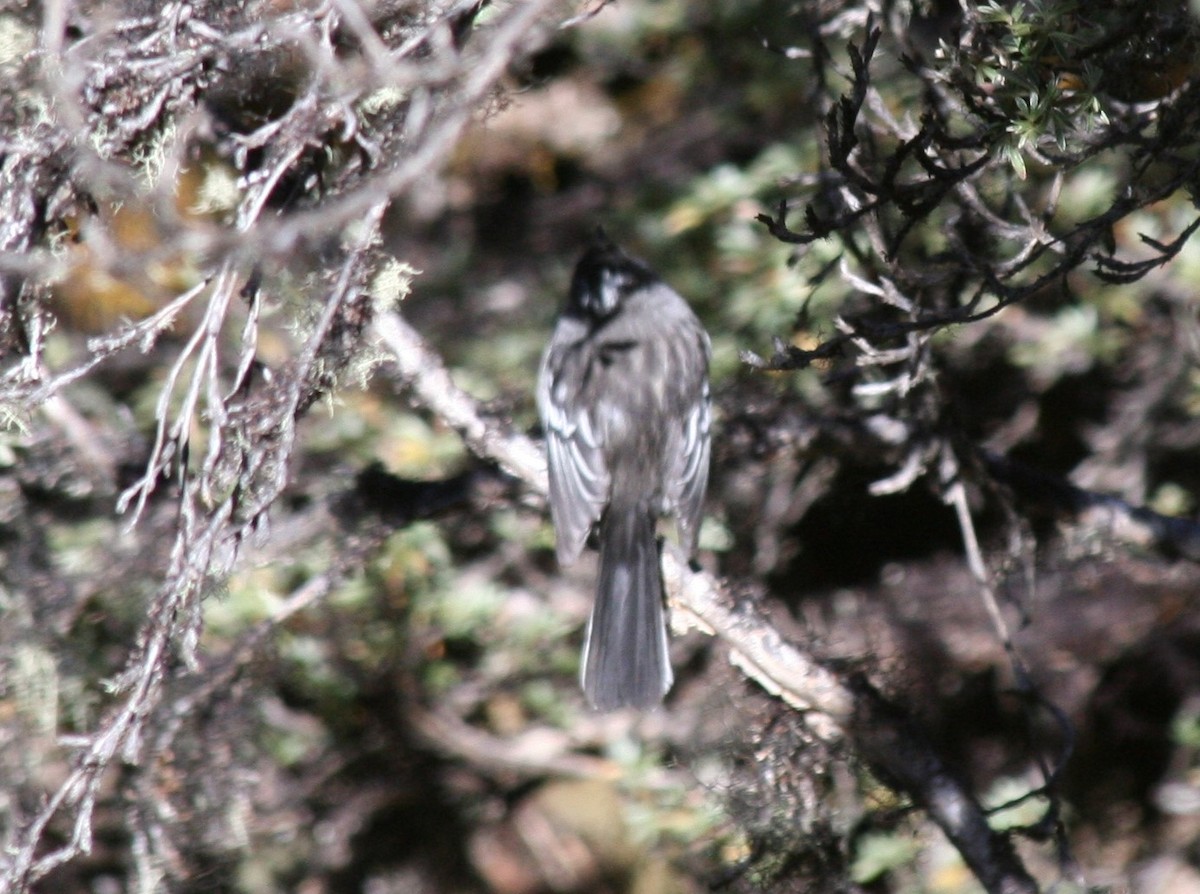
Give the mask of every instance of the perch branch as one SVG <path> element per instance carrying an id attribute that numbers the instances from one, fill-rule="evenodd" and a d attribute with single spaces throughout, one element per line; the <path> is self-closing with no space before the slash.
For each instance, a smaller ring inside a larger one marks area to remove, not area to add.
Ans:
<path id="1" fill-rule="evenodd" d="M 989 828 L 985 813 L 966 787 L 949 770 L 904 714 L 888 703 L 863 681 L 849 682 L 782 637 L 759 610 L 746 604 L 733 609 L 717 578 L 702 570 L 694 570 L 675 551 L 664 551 L 664 578 L 676 616 L 721 639 L 731 650 L 731 660 L 752 680 L 800 711 L 817 733 L 831 739 L 846 737 L 883 775 L 930 813 L 986 889 L 994 894 L 1030 894 L 1039 890 L 1005 836 Z M 485 417 L 471 396 L 455 385 L 441 358 L 400 315 L 386 312 L 375 321 L 375 331 L 381 342 L 393 353 L 399 375 L 414 402 L 438 416 L 461 434 L 469 449 L 481 458 L 498 464 L 540 496 L 548 492 L 544 458 L 531 439 Z"/>

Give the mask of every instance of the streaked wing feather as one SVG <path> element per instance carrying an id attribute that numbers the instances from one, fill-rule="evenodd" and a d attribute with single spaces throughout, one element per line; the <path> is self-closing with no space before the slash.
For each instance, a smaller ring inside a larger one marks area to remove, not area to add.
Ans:
<path id="1" fill-rule="evenodd" d="M 681 543 L 690 553 L 695 550 L 702 518 L 704 496 L 706 491 L 710 464 L 711 440 L 710 430 L 711 414 L 707 383 L 705 383 L 703 399 L 694 406 L 683 427 L 683 436 L 679 443 L 679 453 L 675 462 L 676 473 L 671 483 L 671 496 L 674 509 L 677 515 Z"/>
<path id="2" fill-rule="evenodd" d="M 556 532 L 557 554 L 560 564 L 569 564 L 579 557 L 592 526 L 599 518 L 608 496 L 609 476 L 586 413 L 580 414 L 578 419 L 571 419 L 556 405 L 547 422 L 546 436 L 550 477 L 551 512 Z"/>

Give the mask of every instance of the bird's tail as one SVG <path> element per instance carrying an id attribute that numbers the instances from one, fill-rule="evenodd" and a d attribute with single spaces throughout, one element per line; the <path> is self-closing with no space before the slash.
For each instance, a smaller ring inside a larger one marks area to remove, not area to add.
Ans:
<path id="1" fill-rule="evenodd" d="M 586 633 L 582 663 L 581 682 L 588 702 L 597 709 L 609 710 L 625 706 L 645 708 L 661 703 L 673 680 L 668 651 L 661 572 L 653 514 L 648 506 L 634 504 L 627 506 L 610 505 L 600 526 L 600 564 L 596 599 Z"/>

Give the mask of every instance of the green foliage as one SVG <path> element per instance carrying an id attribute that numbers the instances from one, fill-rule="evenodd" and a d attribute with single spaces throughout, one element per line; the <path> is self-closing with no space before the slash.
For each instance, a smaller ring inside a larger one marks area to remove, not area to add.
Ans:
<path id="1" fill-rule="evenodd" d="M 1007 830 L 1032 827 L 1043 820 L 1052 805 L 1046 796 L 1030 796 L 1031 781 L 1026 778 L 1001 777 L 994 782 L 990 789 L 981 800 L 990 811 L 989 821 L 994 829 Z"/>
<path id="2" fill-rule="evenodd" d="M 832 483 L 809 469 L 895 463 L 899 451 L 942 438 L 956 449 L 983 431 L 1041 461 L 1065 441 L 1064 473 L 1080 459 L 1140 465 L 1152 509 L 1175 514 L 1194 512 L 1200 376 L 1193 368 L 1200 249 L 1194 239 L 1145 278 L 1105 283 L 1088 271 L 1097 256 L 1152 261 L 1195 217 L 1195 196 L 1176 188 L 1091 232 L 1074 232 L 1127 197 L 1153 194 L 1194 156 L 1192 109 L 1141 119 L 1115 101 L 1106 53 L 1144 62 L 1129 3 L 1107 11 L 1064 0 L 966 5 L 945 16 L 975 16 L 924 70 L 941 17 L 904 31 L 930 4 L 898 4 L 885 21 L 852 4 L 699 4 L 671 1 L 606 5 L 580 26 L 547 36 L 546 64 L 505 100 L 534 134 L 510 150 L 501 101 L 412 204 L 396 201 L 386 245 L 369 241 L 351 287 L 374 311 L 399 308 L 449 361 L 453 375 L 504 427 L 533 428 L 533 375 L 583 237 L 599 222 L 695 304 L 712 335 L 723 439 L 701 546 L 736 591 L 789 599 L 813 625 L 867 602 L 857 581 L 828 594 L 791 564 L 789 551 L 813 554 L 808 506 L 831 499 L 850 541 L 874 522 L 859 468 Z M 274 537 L 241 541 L 243 566 L 204 592 L 202 672 L 238 667 L 202 705 L 163 722 L 191 724 L 172 746 L 123 767 L 122 785 L 186 781 L 177 815 L 224 830 L 240 810 L 271 821 L 193 844 L 182 821 L 160 826 L 210 860 L 235 862 L 241 890 L 288 890 L 364 876 L 364 887 L 388 886 L 392 853 L 378 872 L 363 855 L 376 837 L 395 849 L 417 838 L 411 803 L 470 856 L 487 850 L 486 834 L 543 794 L 567 825 L 599 804 L 629 860 L 630 844 L 719 871 L 741 864 L 746 884 L 781 889 L 803 872 L 881 889 L 971 891 L 969 872 L 907 802 L 872 803 L 882 785 L 865 778 L 830 779 L 846 758 L 786 725 L 746 725 L 739 709 L 762 710 L 694 640 L 676 646 L 687 658 L 667 711 L 632 727 L 582 713 L 575 680 L 591 576 L 554 566 L 552 529 L 528 488 L 496 476 L 429 521 L 358 506 L 355 475 L 375 461 L 406 482 L 448 483 L 482 466 L 445 423 L 407 407 L 402 385 L 379 376 L 381 355 L 348 324 L 345 343 L 316 364 L 325 400 L 300 419 L 284 492 L 268 513 Z M 156 346 L 62 391 L 74 418 L 0 407 L 1 453 L 0 709 L 30 742 L 93 729 L 120 696 L 118 677 L 164 573 L 178 490 L 198 468 L 216 417 L 201 410 L 185 422 L 193 452 L 162 480 L 140 540 L 124 541 L 107 491 L 55 453 L 110 454 L 119 478 L 141 462 L 160 415 L 175 419 L 185 395 L 162 387 L 191 317 Z M 256 306 L 238 292 L 214 348 L 213 394 L 229 382 L 252 311 L 257 316 L 247 357 L 283 373 L 316 326 L 338 276 L 327 260 L 356 250 L 363 224 L 324 233 L 266 275 Z M 394 160 L 352 148 L 350 131 L 386 127 L 418 104 L 422 94 L 381 86 L 352 100 L 356 121 L 322 120 L 311 166 L 279 168 L 281 191 L 315 204 L 343 176 L 368 182 Z M 992 264 L 1017 291 L 1087 238 L 1085 259 L 992 317 L 927 333 L 921 321 L 965 309 Z M 856 654 L 835 661 L 878 674 L 906 664 L 916 691 L 943 691 L 961 670 L 957 627 L 927 630 L 937 679 L 926 679 L 917 636 L 910 655 Z M 213 152 L 186 207 L 210 216 L 199 228 L 227 226 L 255 172 Z M 810 351 L 861 321 L 858 341 L 800 371 L 748 372 L 738 354 L 776 343 Z M 129 151 L 133 168 L 162 188 L 176 158 L 167 152 L 184 128 L 152 130 Z M 63 317 L 37 361 L 62 371 L 95 347 Z M 40 767 L 34 748 L 0 758 L 7 773 L 20 769 L 27 803 L 68 764 Z M 784 201 L 797 233 L 812 218 L 840 225 L 787 245 L 757 219 Z M 34 31 L 0 14 L 0 69 L 15 71 Z M 702 739 L 721 723 L 751 757 L 757 788 L 731 773 L 730 746 Z M 847 165 L 835 169 L 831 136 L 859 86 L 873 91 L 844 133 Z M 561 757 L 617 778 L 589 787 L 554 784 Z M 290 599 L 328 574 L 339 582 L 331 593 L 281 619 Z M 1036 821 L 1046 802 L 1033 798 L 993 818 L 1005 830 Z M 1186 703 L 1171 728 L 1177 748 L 1196 750 L 1196 712 Z M 884 30 L 860 86 L 854 64 L 869 20 Z M 1164 357 L 1184 370 L 1143 401 L 1133 399 Z M 775 538 L 781 558 L 767 574 L 746 571 L 761 538 Z M 1091 144 L 1119 117 L 1137 140 L 1102 150 Z M 484 754 L 427 721 L 453 721 L 497 751 Z M 886 566 L 915 602 L 921 585 L 902 556 Z M 892 420 L 892 453 L 872 453 L 870 422 Z M 507 761 L 531 744 L 545 749 L 546 766 L 515 770 Z M 201 510 L 217 507 L 239 484 L 214 475 Z M 1026 782 L 1002 776 L 988 796 L 992 804 L 1016 797 Z M 53 250 L 69 254 L 78 235 L 67 227 L 46 236 Z M 124 144 L 101 124 L 88 137 L 109 154 Z M 875 364 L 859 347 L 883 331 L 869 347 L 912 354 Z M 162 675 L 184 706 L 196 677 Z M 475 26 L 485 35 L 509 7 L 488 5 Z M 338 35 L 337 58 L 360 60 L 348 30 Z M 104 841 L 129 839 L 111 809 Z M 945 117 L 939 138 L 912 136 L 930 120 Z M 277 224 L 293 211 L 262 195 Z M 534 105 L 563 86 L 567 105 Z M 741 488 L 752 512 L 721 501 Z M 393 243 L 429 269 L 419 279 Z M 1171 145 L 1169 157 L 1146 163 L 1154 145 Z M 39 99 L 24 97 L 28 116 L 45 115 Z M 316 834 L 346 838 L 322 852 Z M 179 381 L 195 381 L 198 364 L 186 362 Z M 274 395 L 256 380 L 251 397 Z"/>
<path id="3" fill-rule="evenodd" d="M 1195 752 L 1200 752 L 1200 706 L 1193 702 L 1184 705 L 1172 720 L 1172 733 L 1175 741 L 1181 745 Z"/>
<path id="4" fill-rule="evenodd" d="M 1079 148 L 1079 141 L 1109 120 L 1099 93 L 1102 71 L 1092 60 L 1079 58 L 1081 50 L 1103 39 L 1103 30 L 1082 13 L 1076 0 L 1027 0 L 1008 5 L 991 0 L 980 7 L 979 14 L 988 39 L 981 53 L 964 59 L 957 48 L 943 42 L 939 56 L 973 73 L 975 82 L 991 100 L 991 142 L 1021 180 L 1027 177 L 1024 151 L 1052 143 L 1061 153 Z"/>
<path id="5" fill-rule="evenodd" d="M 851 876 L 858 884 L 869 884 L 878 880 L 887 873 L 911 863 L 921 851 L 920 844 L 907 831 L 894 833 L 869 833 L 858 838 L 856 844 L 856 852 L 851 869 Z"/>

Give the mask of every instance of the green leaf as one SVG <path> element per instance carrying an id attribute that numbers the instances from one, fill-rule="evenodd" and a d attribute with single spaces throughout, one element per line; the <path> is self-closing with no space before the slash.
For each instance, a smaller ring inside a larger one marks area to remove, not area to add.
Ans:
<path id="1" fill-rule="evenodd" d="M 886 873 L 910 863 L 920 851 L 920 845 L 908 835 L 902 835 L 898 833 L 869 833 L 858 839 L 855 857 L 850 869 L 852 879 L 859 884 L 868 884 L 877 880 Z"/>

